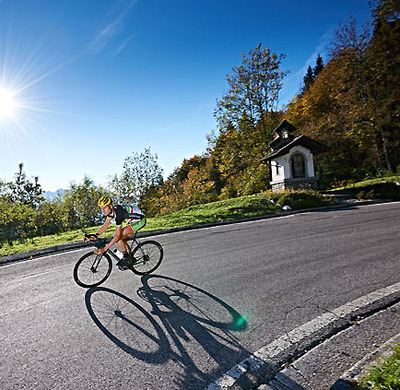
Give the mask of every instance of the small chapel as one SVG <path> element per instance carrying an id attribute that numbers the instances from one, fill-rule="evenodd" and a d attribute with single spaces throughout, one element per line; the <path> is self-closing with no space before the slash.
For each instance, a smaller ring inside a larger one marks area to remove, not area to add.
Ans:
<path id="1" fill-rule="evenodd" d="M 314 155 L 327 151 L 330 149 L 325 145 L 304 135 L 294 136 L 292 133 L 297 129 L 284 119 L 272 132 L 274 138 L 267 148 L 271 152 L 260 160 L 269 165 L 271 181 L 270 182 L 273 191 L 277 191 L 287 189 L 317 189 L 317 178 L 314 171 Z"/>

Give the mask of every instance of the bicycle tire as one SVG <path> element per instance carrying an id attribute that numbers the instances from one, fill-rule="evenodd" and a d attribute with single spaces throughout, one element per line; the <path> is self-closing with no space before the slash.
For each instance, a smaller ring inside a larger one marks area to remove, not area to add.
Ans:
<path id="1" fill-rule="evenodd" d="M 74 268 L 73 275 L 75 281 L 78 285 L 82 287 L 87 288 L 95 287 L 100 285 L 110 276 L 112 268 L 112 261 L 108 254 L 103 254 L 96 265 L 96 269 L 92 269 L 94 265 L 97 260 L 97 255 L 92 252 L 88 252 L 79 259 Z"/>
<path id="2" fill-rule="evenodd" d="M 140 275 L 147 275 L 155 271 L 160 265 L 162 261 L 163 257 L 163 248 L 159 242 L 151 240 L 140 242 L 132 251 L 132 255 L 134 259 L 134 262 L 131 268 L 134 273 Z"/>

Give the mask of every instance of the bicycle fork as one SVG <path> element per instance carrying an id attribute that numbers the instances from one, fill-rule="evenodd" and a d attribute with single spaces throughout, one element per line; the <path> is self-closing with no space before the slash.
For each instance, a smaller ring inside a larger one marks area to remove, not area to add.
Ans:
<path id="1" fill-rule="evenodd" d="M 96 257 L 90 269 L 91 269 L 92 272 L 95 273 L 97 272 L 97 269 L 102 258 L 102 257 L 101 253 L 100 255 L 96 255 Z"/>

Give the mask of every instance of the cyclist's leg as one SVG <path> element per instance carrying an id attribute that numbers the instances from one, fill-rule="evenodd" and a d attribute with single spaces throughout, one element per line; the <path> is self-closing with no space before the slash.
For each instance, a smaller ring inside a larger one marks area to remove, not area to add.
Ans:
<path id="1" fill-rule="evenodd" d="M 122 229 L 122 234 L 121 238 L 118 242 L 119 249 L 120 249 L 123 254 L 129 250 L 129 246 L 127 242 L 132 236 L 134 232 L 131 226 L 129 224 Z"/>
<path id="2" fill-rule="evenodd" d="M 124 242 L 125 243 L 120 245 L 125 245 L 126 249 L 126 250 L 130 252 L 130 249 L 128 244 L 127 241 L 129 239 L 135 234 L 142 228 L 146 225 L 146 218 L 141 219 L 143 220 L 133 222 L 128 224 L 124 229 L 123 233 L 125 234 L 125 236 L 123 235 Z M 124 252 L 124 260 L 125 258 L 128 265 L 133 264 L 134 260 L 134 259 L 129 256 L 131 255 L 126 253 L 128 252 Z M 128 237 L 125 240 L 124 237 Z"/>
<path id="3" fill-rule="evenodd" d="M 120 270 L 125 270 L 129 268 L 130 261 L 129 252 L 129 246 L 127 242 L 132 236 L 133 234 L 132 229 L 129 227 L 131 226 L 127 226 L 122 229 L 121 239 L 117 242 L 119 248 L 123 255 L 123 257 L 117 262 L 117 266 L 118 266 Z"/>

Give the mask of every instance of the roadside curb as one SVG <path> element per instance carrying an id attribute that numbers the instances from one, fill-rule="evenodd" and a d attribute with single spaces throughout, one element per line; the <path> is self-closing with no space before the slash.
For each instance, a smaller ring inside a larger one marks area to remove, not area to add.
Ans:
<path id="1" fill-rule="evenodd" d="M 354 388 L 354 385 L 358 383 L 360 379 L 366 375 L 372 369 L 378 366 L 383 359 L 390 357 L 393 353 L 393 347 L 400 344 L 400 333 L 385 342 L 384 344 L 377 348 L 371 353 L 367 355 L 355 364 L 340 377 L 332 386 L 329 390 L 350 390 Z"/>
<path id="2" fill-rule="evenodd" d="M 375 291 L 346 304 L 325 313 L 302 325 L 261 348 L 239 363 L 208 386 L 208 390 L 237 390 L 245 388 L 256 388 L 263 390 L 292 389 L 285 382 L 285 388 L 280 382 L 279 374 L 283 367 L 287 366 L 332 337 L 347 329 L 357 326 L 360 319 L 367 318 L 400 302 L 400 283 Z M 269 383 L 263 385 L 259 383 Z M 298 385 L 294 389 L 299 389 Z"/>
<path id="3" fill-rule="evenodd" d="M 184 231 L 194 230 L 212 227 L 260 220 L 285 216 L 308 212 L 335 210 L 354 207 L 368 204 L 389 203 L 391 200 L 352 200 L 336 204 L 314 208 L 288 211 L 283 211 L 272 214 L 243 218 L 239 219 L 200 224 L 196 225 L 191 225 L 183 227 L 163 229 L 138 233 L 137 238 L 167 234 Z M 92 247 L 92 244 L 81 241 L 58 245 L 52 247 L 40 249 L 8 256 L 0 257 L 0 266 L 4 265 L 8 263 L 26 260 L 30 260 L 49 255 L 83 248 L 88 247 Z M 111 237 L 106 239 L 110 241 Z"/>
<path id="4" fill-rule="evenodd" d="M 367 332 L 368 336 L 373 338 L 366 338 L 366 330 L 370 325 L 364 324 L 372 319 L 376 316 L 380 316 L 383 322 L 386 315 L 390 316 L 389 312 L 391 307 L 399 306 L 399 302 L 394 302 L 393 304 L 374 313 L 368 315 L 329 338 L 328 338 L 289 364 L 285 364 L 279 371 L 270 378 L 262 379 L 263 384 L 258 386 L 256 390 L 309 390 L 317 388 L 322 389 L 337 390 L 353 390 L 360 384 L 360 380 L 382 363 L 382 359 L 390 357 L 393 353 L 393 347 L 400 344 L 400 334 L 398 333 L 389 337 L 383 343 L 381 339 L 376 339 L 373 333 Z M 337 375 L 337 380 L 333 379 L 330 386 L 325 381 L 323 386 L 318 387 L 318 378 L 325 379 L 322 373 L 329 373 L 329 369 L 321 370 L 320 364 L 329 366 L 331 360 L 337 359 L 338 349 L 343 356 L 343 360 L 349 359 L 351 355 L 349 352 L 354 346 L 350 340 L 348 333 L 358 333 L 360 326 L 365 328 L 360 332 L 365 335 L 361 337 L 362 342 L 369 342 L 372 346 L 376 346 L 375 342 L 381 346 L 372 349 L 341 374 Z M 384 334 L 388 329 L 383 330 Z"/>

